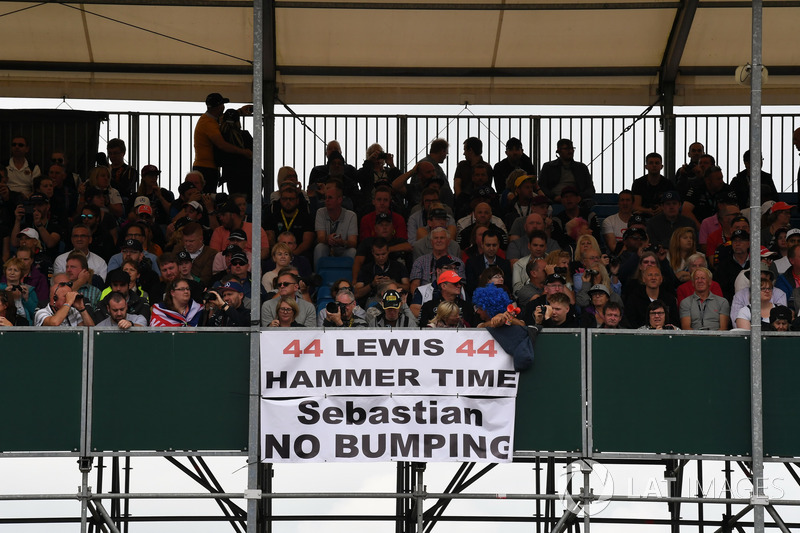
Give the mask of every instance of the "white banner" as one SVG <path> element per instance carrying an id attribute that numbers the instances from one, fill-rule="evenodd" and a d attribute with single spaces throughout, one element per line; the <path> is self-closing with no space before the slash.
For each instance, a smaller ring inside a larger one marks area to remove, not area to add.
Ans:
<path id="1" fill-rule="evenodd" d="M 518 376 L 513 367 L 513 358 L 484 330 L 408 330 L 330 329 L 325 331 L 296 329 L 289 331 L 262 331 L 261 336 L 261 460 L 267 462 L 384 461 L 388 460 L 510 462 L 512 458 L 516 389 Z"/>
<path id="2" fill-rule="evenodd" d="M 352 397 L 335 397 L 280 400 L 262 400 L 261 416 L 262 432 L 261 453 L 263 462 L 330 462 L 403 461 L 441 462 L 456 461 L 485 462 L 511 462 L 514 425 L 514 398 L 471 399 L 462 397 L 432 396 Z"/>
<path id="3" fill-rule="evenodd" d="M 484 330 L 402 330 L 336 329 L 304 331 L 299 328 L 285 331 L 262 331 L 261 336 L 261 367 L 262 397 L 269 398 L 335 395 L 404 394 L 471 395 L 516 397 L 517 375 L 514 370 L 512 357 Z"/>

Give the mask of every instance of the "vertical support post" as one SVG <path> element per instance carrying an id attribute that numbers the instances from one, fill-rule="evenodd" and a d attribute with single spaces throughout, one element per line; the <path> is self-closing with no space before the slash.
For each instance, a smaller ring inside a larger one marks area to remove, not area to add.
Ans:
<path id="1" fill-rule="evenodd" d="M 416 516 L 416 533 L 423 533 L 424 529 L 424 501 L 425 497 L 424 472 L 426 468 L 426 463 L 414 463 L 415 478 L 414 497 Z"/>
<path id="2" fill-rule="evenodd" d="M 93 330 L 89 328 L 81 328 L 79 333 L 82 337 L 83 350 L 82 363 L 82 379 L 81 392 L 82 396 L 81 407 L 81 425 L 80 444 L 81 456 L 78 461 L 79 469 L 81 473 L 80 501 L 81 507 L 81 533 L 87 533 L 88 523 L 88 507 L 90 494 L 89 479 L 89 474 L 91 470 L 92 461 L 89 455 L 90 442 L 92 394 L 91 395 L 93 359 Z"/>
<path id="3" fill-rule="evenodd" d="M 395 165 L 403 165 L 407 166 L 410 162 L 408 158 L 408 115 L 399 115 L 397 118 L 397 145 L 396 149 L 397 153 L 395 157 Z M 403 172 L 410 169 L 403 167 Z"/>
<path id="4" fill-rule="evenodd" d="M 674 91 L 675 87 L 674 82 L 665 82 L 663 85 L 663 108 L 661 119 L 664 132 L 664 151 L 663 155 L 664 175 L 673 180 L 675 179 L 674 173 L 677 169 L 675 120 L 674 109 Z M 669 175 L 670 171 L 673 175 Z"/>
<path id="5" fill-rule="evenodd" d="M 750 254 L 751 282 L 750 299 L 752 312 L 750 341 L 751 363 L 751 407 L 753 491 L 751 497 L 754 513 L 754 533 L 764 533 L 764 509 L 768 501 L 764 494 L 763 479 L 764 470 L 763 459 L 762 394 L 761 319 L 760 314 L 755 311 L 760 308 L 760 296 L 757 272 L 760 272 L 761 220 L 761 156 L 762 50 L 762 0 L 752 0 L 752 39 L 750 123 L 749 128 L 751 164 L 750 172 L 751 194 L 751 233 Z"/>
<path id="6" fill-rule="evenodd" d="M 531 151 L 530 156 L 535 169 L 540 169 L 542 165 L 541 156 L 541 117 L 537 116 L 533 117 L 530 117 L 530 123 Z"/>
<path id="7" fill-rule="evenodd" d="M 260 455 L 260 338 L 258 330 L 260 323 L 260 291 L 256 290 L 252 297 L 250 343 L 250 368 L 248 434 L 247 499 L 247 533 L 258 533 L 259 529 L 260 485 L 259 481 Z M 253 134 L 254 140 L 252 174 L 253 208 L 253 228 L 257 230 L 261 228 L 262 210 L 262 187 L 261 166 L 263 150 L 263 125 L 262 121 L 263 105 L 263 59 L 264 13 L 263 0 L 254 0 L 253 5 L 253 111 L 254 121 Z M 252 274 L 254 279 L 260 280 L 261 238 L 254 238 L 252 244 L 254 261 Z M 274 48 L 274 40 L 269 43 Z"/>

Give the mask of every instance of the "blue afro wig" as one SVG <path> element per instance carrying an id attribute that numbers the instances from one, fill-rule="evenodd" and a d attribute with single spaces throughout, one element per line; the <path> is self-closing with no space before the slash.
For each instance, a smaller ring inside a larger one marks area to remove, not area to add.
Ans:
<path id="1" fill-rule="evenodd" d="M 486 312 L 491 318 L 506 311 L 507 307 L 512 301 L 504 289 L 491 283 L 486 286 L 476 289 L 473 294 L 472 303 Z"/>

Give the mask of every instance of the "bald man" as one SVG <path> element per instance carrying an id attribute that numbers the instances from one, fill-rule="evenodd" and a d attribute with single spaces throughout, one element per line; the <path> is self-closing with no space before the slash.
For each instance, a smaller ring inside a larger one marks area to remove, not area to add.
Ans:
<path id="1" fill-rule="evenodd" d="M 73 290 L 65 273 L 53 275 L 50 291 L 50 300 L 48 304 L 36 312 L 34 319 L 34 326 L 94 326 L 95 324 L 81 294 Z"/>

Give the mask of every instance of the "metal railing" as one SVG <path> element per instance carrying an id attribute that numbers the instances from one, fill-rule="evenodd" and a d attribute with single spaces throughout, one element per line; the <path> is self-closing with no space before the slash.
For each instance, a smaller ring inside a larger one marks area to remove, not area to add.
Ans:
<path id="1" fill-rule="evenodd" d="M 313 166 L 324 163 L 325 142 L 336 139 L 342 144 L 346 161 L 358 168 L 363 162 L 367 147 L 376 142 L 395 156 L 395 165 L 405 171 L 426 155 L 430 140 L 440 137 L 450 142 L 450 154 L 443 166 L 452 178 L 466 138 L 479 137 L 484 143 L 483 158 L 493 165 L 505 157 L 505 141 L 511 137 L 518 137 L 537 168 L 555 157 L 555 145 L 559 138 L 571 138 L 576 146 L 575 158 L 589 165 L 598 193 L 615 193 L 630 187 L 634 179 L 644 174 L 644 156 L 651 152 L 664 153 L 664 134 L 659 116 L 500 116 L 463 114 L 457 115 L 297 115 L 284 113 L 275 115 L 274 140 L 274 177 L 281 166 L 292 166 L 304 182 Z M 138 168 L 145 164 L 156 164 L 162 171 L 162 185 L 175 191 L 193 162 L 193 131 L 199 115 L 178 114 L 110 113 L 108 122 L 101 130 L 100 151 L 104 151 L 105 141 L 118 136 L 127 142 L 130 163 Z M 676 120 L 676 167 L 685 161 L 689 143 L 703 142 L 707 153 L 713 154 L 728 181 L 744 168 L 741 157 L 748 148 L 748 115 L 677 115 Z M 764 170 L 771 173 L 780 192 L 795 192 L 798 163 L 792 144 L 792 133 L 800 124 L 800 116 L 767 113 L 762 124 Z M 246 117 L 243 126 L 252 132 L 252 120 Z M 665 167 L 664 174 L 671 177 L 675 169 Z"/>

